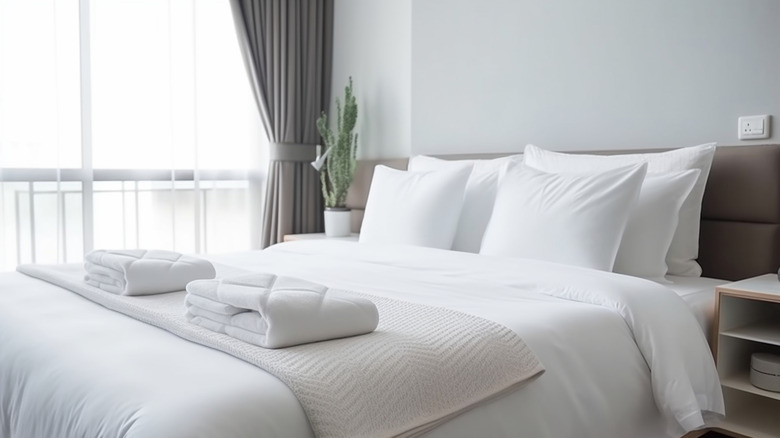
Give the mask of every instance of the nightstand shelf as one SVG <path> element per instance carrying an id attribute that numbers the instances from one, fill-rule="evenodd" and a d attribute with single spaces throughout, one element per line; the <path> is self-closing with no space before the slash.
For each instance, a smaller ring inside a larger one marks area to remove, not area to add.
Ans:
<path id="1" fill-rule="evenodd" d="M 767 320 L 730 330 L 722 331 L 720 335 L 775 345 L 780 346 L 780 321 Z"/>
<path id="2" fill-rule="evenodd" d="M 752 354 L 758 352 L 780 354 L 780 283 L 775 273 L 757 277 L 717 287 L 715 330 L 713 349 L 726 403 L 726 418 L 718 428 L 736 435 L 754 438 L 780 438 L 780 392 L 765 391 L 750 384 L 750 363 Z"/>
<path id="3" fill-rule="evenodd" d="M 745 396 L 739 391 L 726 389 L 725 395 L 734 401 L 729 406 L 730 411 L 727 415 L 727 420 L 720 425 L 720 429 L 747 437 L 754 438 L 776 438 L 780 424 L 777 413 L 780 408 L 780 402 L 772 400 L 768 402 L 758 396 Z"/>
<path id="4" fill-rule="evenodd" d="M 749 372 L 745 371 L 730 377 L 721 378 L 721 382 L 722 386 L 733 389 L 780 401 L 780 393 L 763 390 L 752 385 L 749 380 Z"/>

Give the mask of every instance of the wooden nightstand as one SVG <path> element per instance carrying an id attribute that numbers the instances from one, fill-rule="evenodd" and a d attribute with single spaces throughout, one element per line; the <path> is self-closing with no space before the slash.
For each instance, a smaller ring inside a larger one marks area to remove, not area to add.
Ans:
<path id="1" fill-rule="evenodd" d="M 306 234 L 292 234 L 284 235 L 283 240 L 285 242 L 300 240 L 321 239 L 330 239 L 339 240 L 354 241 L 358 241 L 359 237 L 359 233 L 353 233 L 349 236 L 343 237 L 334 237 L 330 238 L 325 235 L 325 233 L 310 233 Z"/>
<path id="2" fill-rule="evenodd" d="M 752 438 L 780 438 L 780 392 L 770 392 L 753 386 L 749 379 L 751 354 L 757 352 L 780 354 L 780 283 L 776 274 L 769 274 L 716 287 L 716 315 L 714 327 L 713 348 L 726 402 L 726 419 L 718 428 L 735 436 L 744 436 Z"/>

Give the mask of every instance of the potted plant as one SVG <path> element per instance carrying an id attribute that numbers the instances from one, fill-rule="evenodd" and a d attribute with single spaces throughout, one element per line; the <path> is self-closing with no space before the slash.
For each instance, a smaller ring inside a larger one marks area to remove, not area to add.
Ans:
<path id="1" fill-rule="evenodd" d="M 327 116 L 324 111 L 317 120 L 317 128 L 323 140 L 325 147 L 325 151 L 315 162 L 315 168 L 321 169 L 320 179 L 325 205 L 324 219 L 325 223 L 325 232 L 328 237 L 338 237 L 349 236 L 351 229 L 351 212 L 346 206 L 346 200 L 348 189 L 352 182 L 356 165 L 356 155 L 358 134 L 353 132 L 357 120 L 358 110 L 355 98 L 352 92 L 352 80 L 350 76 L 349 83 L 345 88 L 343 109 L 340 100 L 336 98 L 337 117 L 336 122 L 336 132 L 332 131 L 328 126 Z"/>

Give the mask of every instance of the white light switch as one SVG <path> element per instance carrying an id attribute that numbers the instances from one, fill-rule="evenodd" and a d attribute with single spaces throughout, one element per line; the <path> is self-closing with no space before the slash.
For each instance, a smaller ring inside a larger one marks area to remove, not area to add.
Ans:
<path id="1" fill-rule="evenodd" d="M 738 136 L 740 140 L 762 139 L 766 139 L 770 137 L 769 129 L 770 127 L 770 115 L 759 115 L 757 116 L 743 116 L 738 118 Z"/>

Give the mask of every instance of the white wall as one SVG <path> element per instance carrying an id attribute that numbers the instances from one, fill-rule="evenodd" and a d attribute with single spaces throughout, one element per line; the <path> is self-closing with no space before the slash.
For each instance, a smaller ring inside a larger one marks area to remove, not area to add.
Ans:
<path id="1" fill-rule="evenodd" d="M 344 88 L 350 75 L 353 79 L 353 86 L 358 105 L 358 121 L 356 130 L 359 134 L 358 155 L 362 158 L 389 158 L 409 156 L 411 149 L 411 8 L 412 0 L 335 0 L 334 13 L 334 46 L 332 99 L 338 98 L 343 101 Z M 330 114 L 336 115 L 334 106 Z"/>
<path id="2" fill-rule="evenodd" d="M 643 1 L 605 0 L 587 2 L 580 0 L 336 0 L 334 92 L 340 92 L 347 74 L 352 74 L 363 105 L 360 130 L 363 157 L 390 157 L 421 153 L 516 152 L 529 142 L 559 150 L 673 147 L 716 141 L 722 144 L 737 144 L 737 116 L 769 113 L 780 118 L 780 3 L 776 0 L 665 0 Z M 757 142 L 779 141 L 780 137 L 773 128 L 773 138 Z"/>

